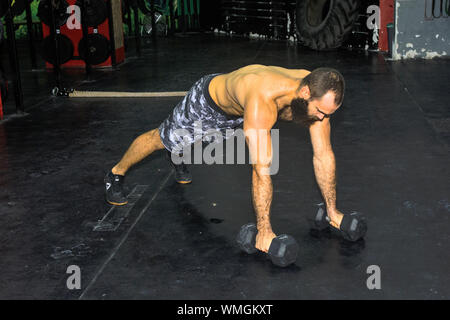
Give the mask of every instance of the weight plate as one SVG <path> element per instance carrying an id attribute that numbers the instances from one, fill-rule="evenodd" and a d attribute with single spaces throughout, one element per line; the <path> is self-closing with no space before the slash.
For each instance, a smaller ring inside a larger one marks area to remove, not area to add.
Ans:
<path id="1" fill-rule="evenodd" d="M 105 37 L 99 34 L 89 34 L 87 37 L 87 42 L 84 37 L 80 41 L 78 47 L 79 56 L 85 61 L 91 65 L 97 65 L 102 63 L 107 60 L 111 53 L 111 48 L 109 40 Z M 86 52 L 88 56 L 86 60 Z"/>
<path id="2" fill-rule="evenodd" d="M 103 23 L 107 19 L 108 15 L 108 9 L 105 0 L 85 0 L 86 10 L 86 17 L 87 25 L 91 27 L 96 27 Z M 78 0 L 76 4 L 82 9 L 82 1 Z"/>
<path id="3" fill-rule="evenodd" d="M 71 40 L 66 36 L 58 33 L 57 37 L 59 56 L 59 63 L 60 65 L 72 60 L 73 56 L 74 48 Z M 56 64 L 56 54 L 54 36 L 50 35 L 43 39 L 42 46 L 42 53 L 44 60 L 54 65 Z"/>
<path id="4" fill-rule="evenodd" d="M 60 27 L 65 24 L 70 15 L 67 12 L 68 4 L 66 0 L 62 0 L 57 2 L 54 10 L 55 20 L 56 27 Z M 39 4 L 37 15 L 43 23 L 50 27 L 52 19 L 51 12 L 51 0 L 41 0 Z"/>

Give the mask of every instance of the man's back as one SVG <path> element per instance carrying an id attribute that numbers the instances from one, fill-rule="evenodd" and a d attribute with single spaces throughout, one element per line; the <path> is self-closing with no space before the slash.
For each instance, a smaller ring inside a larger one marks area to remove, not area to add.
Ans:
<path id="1" fill-rule="evenodd" d="M 278 104 L 277 100 L 286 96 L 292 95 L 299 87 L 301 80 L 311 72 L 301 69 L 287 69 L 275 66 L 253 65 L 249 65 L 229 73 L 218 76 L 213 79 L 209 86 L 209 91 L 212 98 L 226 113 L 234 115 L 243 115 L 245 110 L 246 102 L 250 99 L 259 99 L 262 101 L 266 101 L 270 104 L 277 106 Z"/>

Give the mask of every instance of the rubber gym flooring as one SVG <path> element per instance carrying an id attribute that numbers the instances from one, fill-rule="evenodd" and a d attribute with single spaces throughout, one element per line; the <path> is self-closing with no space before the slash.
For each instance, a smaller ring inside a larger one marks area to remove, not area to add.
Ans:
<path id="1" fill-rule="evenodd" d="M 450 299 L 450 293 L 449 110 L 448 80 L 450 76 L 450 61 L 442 59 L 397 62 L 387 61 L 381 54 L 354 51 L 314 52 L 286 43 L 192 34 L 159 40 L 156 45 L 147 45 L 140 57 L 131 57 L 115 71 L 95 71 L 90 80 L 65 70 L 65 86 L 86 90 L 129 91 L 185 91 L 204 74 L 229 71 L 253 63 L 296 68 L 335 67 L 344 74 L 347 84 L 344 104 L 332 118 L 332 141 L 337 163 L 337 207 L 344 212 L 361 211 L 367 216 L 369 229 L 364 241 L 349 243 L 329 232 L 312 232 L 306 219 L 314 213 L 313 205 L 322 201 L 313 174 L 311 147 L 307 130 L 290 123 L 276 123 L 280 133 L 280 171 L 273 177 L 274 193 L 272 221 L 275 232 L 293 235 L 301 247 L 296 264 L 286 268 L 275 267 L 263 254 L 247 255 L 237 248 L 235 238 L 240 226 L 255 219 L 251 201 L 251 169 L 249 165 L 190 165 L 194 183 L 178 186 L 163 151 L 156 152 L 129 171 L 125 182 L 135 200 L 124 211 L 113 209 L 104 200 L 103 177 L 120 158 L 135 137 L 160 125 L 180 98 L 124 99 L 81 99 L 49 97 L 53 76 L 51 72 L 29 70 L 26 57 L 22 59 L 24 89 L 28 115 L 0 123 L 0 299 Z M 67 268 L 72 265 L 80 266 L 81 290 L 69 290 L 66 286 Z M 381 269 L 381 289 L 368 290 L 368 268 L 374 264 Z"/>

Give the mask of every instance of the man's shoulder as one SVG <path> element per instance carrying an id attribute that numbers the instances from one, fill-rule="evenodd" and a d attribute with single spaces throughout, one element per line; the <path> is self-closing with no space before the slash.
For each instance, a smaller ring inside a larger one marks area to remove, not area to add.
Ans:
<path id="1" fill-rule="evenodd" d="M 261 92 L 257 92 L 248 95 L 247 103 L 244 104 L 244 122 L 251 123 L 251 127 L 262 128 L 271 128 L 274 124 L 276 122 L 278 113 L 276 104 L 272 98 L 272 97 Z"/>

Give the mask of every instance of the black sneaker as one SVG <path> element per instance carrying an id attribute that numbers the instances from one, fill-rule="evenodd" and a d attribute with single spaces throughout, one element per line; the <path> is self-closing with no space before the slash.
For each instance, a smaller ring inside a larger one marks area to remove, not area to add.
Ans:
<path id="1" fill-rule="evenodd" d="M 171 154 L 168 150 L 167 155 L 168 159 L 172 166 L 174 167 L 175 171 L 175 179 L 177 183 L 182 184 L 188 184 L 192 182 L 192 176 L 187 167 L 184 163 L 182 163 L 178 165 L 174 163 L 173 162 L 171 158 Z"/>
<path id="2" fill-rule="evenodd" d="M 106 198 L 107 202 L 113 205 L 124 205 L 128 203 L 128 201 L 125 195 L 124 188 L 123 189 L 124 176 L 119 175 L 115 175 L 110 171 L 105 177 L 104 181 L 105 183 Z"/>

